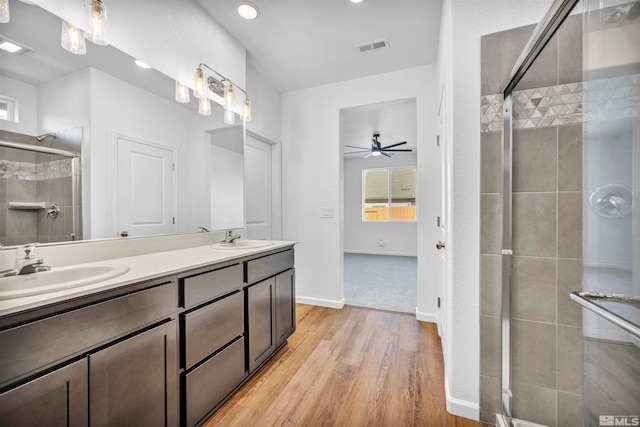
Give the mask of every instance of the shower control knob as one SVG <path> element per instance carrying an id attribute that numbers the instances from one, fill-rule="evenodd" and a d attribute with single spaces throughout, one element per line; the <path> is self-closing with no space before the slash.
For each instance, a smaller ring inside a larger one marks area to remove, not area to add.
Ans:
<path id="1" fill-rule="evenodd" d="M 436 244 L 436 248 L 439 250 L 443 249 L 444 247 L 445 249 L 445 243 L 441 241 L 438 241 Z"/>

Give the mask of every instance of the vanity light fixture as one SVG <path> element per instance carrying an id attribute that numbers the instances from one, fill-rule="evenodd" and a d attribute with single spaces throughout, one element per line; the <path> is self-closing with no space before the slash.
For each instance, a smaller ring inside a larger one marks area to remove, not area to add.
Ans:
<path id="1" fill-rule="evenodd" d="M 251 104 L 248 98 L 247 92 L 242 88 L 204 63 L 201 63 L 196 70 L 195 75 L 195 83 L 193 93 L 194 97 L 201 99 L 207 98 L 206 91 L 207 88 L 224 100 L 223 106 L 225 111 L 224 116 L 224 124 L 235 124 L 235 118 L 233 109 L 235 96 L 235 88 L 244 93 L 244 99 L 241 110 L 241 119 L 246 122 L 251 120 Z M 215 76 L 209 75 L 206 79 L 206 86 L 205 83 L 204 68 L 212 72 Z"/>
<path id="2" fill-rule="evenodd" d="M 199 113 L 204 116 L 208 116 L 212 113 L 210 100 L 207 98 L 203 98 L 199 99 Z"/>
<path id="3" fill-rule="evenodd" d="M 255 20 L 259 14 L 259 10 L 257 6 L 249 2 L 243 2 L 238 6 L 237 11 L 242 18 L 246 20 Z"/>
<path id="4" fill-rule="evenodd" d="M 180 102 L 181 103 L 190 103 L 189 88 L 178 81 L 176 81 L 175 96 L 176 101 Z"/>
<path id="5" fill-rule="evenodd" d="M 71 24 L 63 20 L 61 30 L 61 46 L 66 50 L 71 53 L 78 55 L 83 55 L 87 53 L 86 44 L 84 36 L 83 31 Z"/>
<path id="6" fill-rule="evenodd" d="M 106 37 L 106 23 L 107 19 L 105 6 L 103 0 L 85 0 L 86 22 L 86 26 L 85 37 L 94 43 L 100 45 L 108 45 L 109 43 Z"/>
<path id="7" fill-rule="evenodd" d="M 10 22 L 9 0 L 0 0 L 0 23 L 6 23 Z"/>
<path id="8" fill-rule="evenodd" d="M 144 62 L 138 59 L 137 58 L 134 62 L 135 64 L 141 68 L 146 69 L 148 69 L 153 68 Z"/>

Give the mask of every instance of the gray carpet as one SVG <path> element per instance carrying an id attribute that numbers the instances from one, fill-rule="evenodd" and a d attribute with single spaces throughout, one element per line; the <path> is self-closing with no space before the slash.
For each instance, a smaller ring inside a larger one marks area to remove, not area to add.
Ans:
<path id="1" fill-rule="evenodd" d="M 372 255 L 344 253 L 344 288 L 346 304 L 350 305 L 394 311 L 409 313 L 414 313 L 417 305 L 417 257 Z"/>

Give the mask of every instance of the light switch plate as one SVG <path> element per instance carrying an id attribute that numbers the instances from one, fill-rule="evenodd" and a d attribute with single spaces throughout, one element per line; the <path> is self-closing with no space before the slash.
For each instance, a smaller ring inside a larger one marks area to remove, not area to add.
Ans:
<path id="1" fill-rule="evenodd" d="M 321 207 L 320 210 L 320 217 L 323 218 L 333 218 L 334 216 L 334 208 L 332 207 Z"/>

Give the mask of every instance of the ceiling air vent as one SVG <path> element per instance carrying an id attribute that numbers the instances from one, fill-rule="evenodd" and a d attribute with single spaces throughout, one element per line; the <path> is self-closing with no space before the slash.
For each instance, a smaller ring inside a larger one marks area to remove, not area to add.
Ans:
<path id="1" fill-rule="evenodd" d="M 387 39 L 383 39 L 385 40 L 380 40 L 366 43 L 362 44 L 356 46 L 358 49 L 360 53 L 362 53 L 366 52 L 383 48 L 389 47 L 389 40 Z"/>

